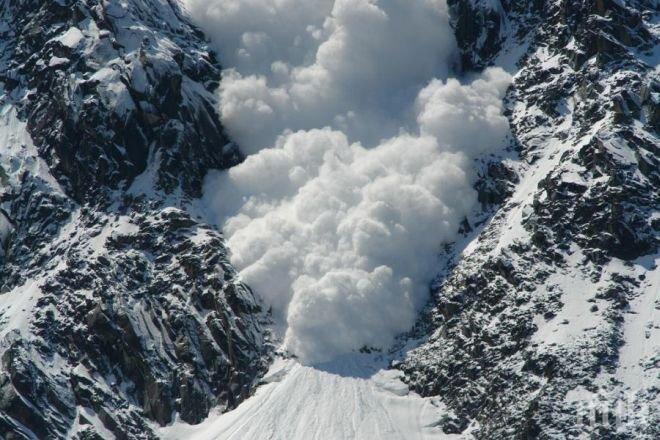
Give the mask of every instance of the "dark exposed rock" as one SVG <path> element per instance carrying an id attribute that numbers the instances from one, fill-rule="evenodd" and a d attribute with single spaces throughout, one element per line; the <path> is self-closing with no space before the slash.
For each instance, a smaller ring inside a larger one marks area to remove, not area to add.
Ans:
<path id="1" fill-rule="evenodd" d="M 227 144 L 214 109 L 213 95 L 203 89 L 219 79 L 219 66 L 207 49 L 198 31 L 181 18 L 177 7 L 164 2 L 157 5 L 148 1 L 112 2 L 106 4 L 93 0 L 67 0 L 63 2 L 42 2 L 35 0 L 8 1 L 11 6 L 2 17 L 11 30 L 10 59 L 2 80 L 12 89 L 28 90 L 22 111 L 35 144 L 55 176 L 77 202 L 98 204 L 108 201 L 109 190 L 127 188 L 147 167 L 150 161 L 158 161 L 155 179 L 156 188 L 170 194 L 180 186 L 190 196 L 200 196 L 202 178 L 209 167 L 222 168 L 236 164 L 240 159 L 237 151 L 218 147 Z M 94 29 L 109 33 L 68 47 L 58 38 L 68 29 L 80 29 L 88 34 Z M 65 65 L 48 68 L 51 56 L 68 60 Z M 161 46 L 164 41 L 176 47 L 166 53 Z M 126 29 L 137 27 L 144 27 L 138 35 Z M 157 8 L 162 16 L 151 13 Z M 14 81 L 6 82 L 9 75 Z"/>
<path id="2" fill-rule="evenodd" d="M 221 234 L 194 216 L 190 201 L 200 195 L 202 178 L 209 169 L 229 167 L 242 159 L 235 149 L 222 147 L 227 144 L 215 110 L 214 89 L 219 81 L 220 67 L 207 48 L 202 34 L 183 18 L 176 3 L 165 0 L 98 1 L 94 0 L 37 1 L 33 0 L 6 0 L 0 8 L 0 105 L 16 109 L 16 126 L 26 127 L 15 135 L 23 139 L 20 174 L 2 171 L 0 190 L 3 213 L 13 228 L 0 253 L 0 296 L 19 305 L 16 329 L 0 340 L 0 438 L 104 438 L 107 429 L 118 439 L 155 439 L 151 424 L 169 424 L 175 415 L 188 423 L 200 423 L 212 407 L 232 408 L 248 396 L 269 362 L 269 347 L 263 325 L 265 314 L 247 286 L 242 284 L 230 264 Z"/>

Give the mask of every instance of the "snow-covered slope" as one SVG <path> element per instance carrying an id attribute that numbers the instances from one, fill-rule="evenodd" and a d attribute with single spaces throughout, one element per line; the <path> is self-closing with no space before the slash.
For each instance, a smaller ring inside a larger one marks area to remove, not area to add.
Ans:
<path id="1" fill-rule="evenodd" d="M 442 404 L 435 398 L 422 398 L 409 391 L 407 385 L 400 380 L 401 373 L 387 368 L 388 364 L 384 362 L 381 355 L 359 354 L 350 354 L 330 362 L 313 366 L 304 366 L 293 360 L 277 360 L 263 379 L 255 394 L 236 409 L 228 413 L 212 415 L 198 426 L 177 423 L 157 431 L 164 439 L 173 440 L 184 438 L 199 440 L 242 439 L 280 439 L 299 440 L 322 439 L 354 439 L 358 440 L 381 439 L 452 439 L 460 436 L 443 434 L 437 423 L 447 415 Z"/>
<path id="2" fill-rule="evenodd" d="M 424 335 L 428 340 L 410 352 L 401 364 L 411 386 L 423 395 L 437 395 L 460 416 L 446 431 L 460 431 L 476 421 L 481 427 L 473 432 L 480 438 L 579 438 L 658 438 L 659 317 L 658 262 L 659 225 L 658 97 L 657 44 L 657 2 L 524 2 L 456 1 L 451 3 L 470 12 L 459 20 L 457 33 L 464 36 L 465 57 L 475 66 L 501 61 L 502 51 L 521 43 L 529 48 L 507 98 L 511 125 L 519 145 L 519 159 L 506 164 L 516 176 L 495 176 L 515 185 L 513 193 L 488 221 L 471 234 L 468 246 L 455 245 L 453 263 L 435 285 L 435 302 L 419 321 L 417 336 Z M 506 34 L 495 44 L 480 31 L 506 23 L 510 29 L 528 29 L 530 20 L 538 25 L 530 32 Z M 480 27 L 479 22 L 493 19 L 489 26 Z"/>

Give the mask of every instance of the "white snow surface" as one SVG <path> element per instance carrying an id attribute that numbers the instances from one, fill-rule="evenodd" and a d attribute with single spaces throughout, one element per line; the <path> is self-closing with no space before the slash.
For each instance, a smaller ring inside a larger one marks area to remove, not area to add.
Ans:
<path id="1" fill-rule="evenodd" d="M 447 411 L 437 399 L 423 398 L 408 391 L 408 387 L 399 379 L 399 372 L 385 369 L 386 365 L 380 357 L 370 354 L 350 354 L 330 362 L 313 366 L 305 366 L 292 359 L 280 359 L 275 362 L 254 395 L 234 410 L 223 414 L 214 411 L 199 426 L 177 422 L 156 431 L 163 440 L 187 439 L 192 440 L 323 440 L 327 439 L 390 440 L 457 439 L 470 437 L 444 434 L 436 424 Z"/>
<path id="2" fill-rule="evenodd" d="M 120 74 L 115 70 L 108 67 L 104 67 L 93 74 L 90 79 L 95 81 L 99 81 L 97 88 L 101 96 L 107 103 L 109 107 L 114 109 L 117 114 L 122 115 L 135 107 L 135 105 L 126 86 L 120 80 Z"/>
<path id="3" fill-rule="evenodd" d="M 619 356 L 620 362 L 616 376 L 628 391 L 633 392 L 643 389 L 649 389 L 658 382 L 657 360 L 660 355 L 660 315 L 659 311 L 660 298 L 660 257 L 640 258 L 627 271 L 637 276 L 643 275 L 644 279 L 641 283 L 637 297 L 631 301 L 625 320 L 623 337 L 625 342 L 620 349 Z M 660 401 L 660 397 L 655 400 Z"/>
<path id="4" fill-rule="evenodd" d="M 6 187 L 18 184 L 21 175 L 26 172 L 38 177 L 52 188 L 61 192 L 60 186 L 50 173 L 47 165 L 38 155 L 37 151 L 27 130 L 26 123 L 18 119 L 16 106 L 3 102 L 5 97 L 2 85 L 0 85 L 0 169 L 0 192 Z"/>
<path id="5" fill-rule="evenodd" d="M 71 27 L 61 35 L 55 38 L 55 41 L 59 41 L 61 43 L 65 46 L 71 48 L 76 48 L 80 44 L 83 39 L 84 41 L 84 36 L 80 29 L 75 27 Z"/>

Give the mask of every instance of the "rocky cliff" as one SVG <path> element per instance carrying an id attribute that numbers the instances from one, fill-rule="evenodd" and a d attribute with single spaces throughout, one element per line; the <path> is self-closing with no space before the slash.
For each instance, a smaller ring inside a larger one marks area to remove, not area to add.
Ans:
<path id="1" fill-rule="evenodd" d="M 220 69 L 199 31 L 183 19 L 177 3 L 165 0 L 106 1 L 86 0 L 3 0 L 0 9 L 0 155 L 2 242 L 0 257 L 0 433 L 7 438 L 153 438 L 151 423 L 166 424 L 176 415 L 191 424 L 202 420 L 213 406 L 233 407 L 248 395 L 255 379 L 268 363 L 262 310 L 247 286 L 237 281 L 219 231 L 204 223 L 203 212 L 196 210 L 192 201 L 201 194 L 201 181 L 208 169 L 230 166 L 242 158 L 226 139 L 219 123 L 213 91 L 219 80 Z"/>
<path id="2" fill-rule="evenodd" d="M 465 70 L 507 62 L 520 51 L 519 71 L 507 96 L 508 118 L 519 149 L 494 168 L 507 171 L 483 173 L 480 185 L 486 189 L 500 187 L 501 205 L 491 191 L 481 191 L 485 211 L 493 214 L 447 253 L 450 263 L 434 287 L 434 301 L 420 321 L 415 335 L 426 340 L 398 365 L 407 375 L 410 384 L 423 395 L 437 395 L 456 412 L 444 422 L 444 432 L 457 433 L 469 429 L 478 438 L 638 438 L 658 438 L 659 391 L 657 385 L 659 366 L 657 309 L 660 284 L 657 267 L 659 232 L 658 102 L 660 87 L 657 73 L 658 11 L 656 2 L 582 1 L 449 1 Z"/>

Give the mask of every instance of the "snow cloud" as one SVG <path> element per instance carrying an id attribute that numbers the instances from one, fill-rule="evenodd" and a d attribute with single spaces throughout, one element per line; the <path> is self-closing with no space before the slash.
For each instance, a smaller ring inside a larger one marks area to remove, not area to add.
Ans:
<path id="1" fill-rule="evenodd" d="M 433 77 L 445 77 L 454 55 L 455 41 L 447 22 L 447 8 L 442 0 L 186 0 L 189 8 L 215 44 L 227 69 L 220 90 L 222 119 L 229 133 L 245 152 L 252 153 L 273 145 L 283 128 L 295 130 L 330 126 L 370 145 L 397 133 L 418 91 Z"/>
<path id="2" fill-rule="evenodd" d="M 476 79 L 462 82 L 448 77 L 455 54 L 455 44 L 443 0 L 185 0 L 191 12 L 214 42 L 226 69 L 219 92 L 221 118 L 230 135 L 248 155 L 245 162 L 225 172 L 212 172 L 207 178 L 204 197 L 211 211 L 220 219 L 232 253 L 232 261 L 246 282 L 272 307 L 288 349 L 307 362 L 318 362 L 365 345 L 386 347 L 398 333 L 409 329 L 427 298 L 428 286 L 437 268 L 437 254 L 442 243 L 453 240 L 460 222 L 475 208 L 473 159 L 501 148 L 508 134 L 508 122 L 502 115 L 502 98 L 511 78 L 500 69 L 489 69 Z"/>

